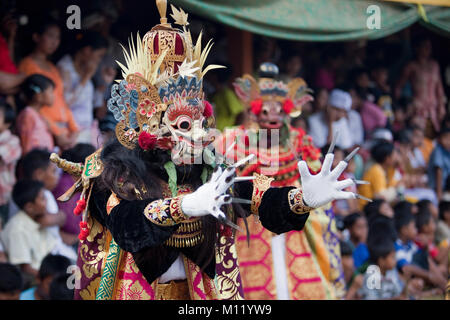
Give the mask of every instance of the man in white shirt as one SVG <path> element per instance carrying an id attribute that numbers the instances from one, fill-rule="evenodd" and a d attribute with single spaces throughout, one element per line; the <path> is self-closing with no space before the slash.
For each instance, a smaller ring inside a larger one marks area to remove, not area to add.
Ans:
<path id="1" fill-rule="evenodd" d="M 351 149 L 356 143 L 347 116 L 347 112 L 351 111 L 352 101 L 350 94 L 339 89 L 333 89 L 330 94 L 326 110 L 312 115 L 308 118 L 309 129 L 309 133 L 312 138 L 315 145 L 320 148 L 321 148 L 332 142 L 332 138 L 339 131 L 336 144 L 340 149 Z"/>
<path id="2" fill-rule="evenodd" d="M 20 266 L 23 271 L 28 274 L 36 275 L 40 266 L 42 259 L 54 249 L 57 243 L 57 239 L 52 234 L 48 228 L 42 228 L 38 220 L 46 211 L 46 199 L 44 193 L 44 187 L 41 182 L 33 181 L 20 181 L 14 186 L 13 193 L 14 200 L 21 210 L 13 217 L 9 220 L 0 236 L 2 242 L 10 263 Z"/>

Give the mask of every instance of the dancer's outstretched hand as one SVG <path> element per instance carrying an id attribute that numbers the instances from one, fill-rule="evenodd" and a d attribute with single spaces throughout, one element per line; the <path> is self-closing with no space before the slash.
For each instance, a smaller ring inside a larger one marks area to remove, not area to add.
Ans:
<path id="1" fill-rule="evenodd" d="M 306 205 L 313 208 L 318 208 L 334 200 L 343 199 L 363 199 L 371 202 L 371 200 L 352 192 L 342 191 L 345 189 L 353 185 L 360 184 L 366 184 L 368 182 L 349 179 L 338 181 L 339 176 L 343 173 L 352 157 L 358 152 L 359 148 L 354 150 L 342 161 L 333 169 L 331 168 L 334 158 L 333 150 L 335 143 L 335 138 L 326 155 L 320 172 L 314 175 L 311 174 L 305 161 L 298 161 L 298 168 L 301 176 L 301 180 L 303 195 L 303 200 Z"/>
<path id="2" fill-rule="evenodd" d="M 235 183 L 236 169 L 233 167 L 229 167 L 224 170 L 218 165 L 212 175 L 210 180 L 199 188 L 194 192 L 185 196 L 181 203 L 181 208 L 184 213 L 189 216 L 202 216 L 210 214 L 219 219 L 225 219 L 226 217 L 224 213 L 219 208 L 225 204 L 230 204 L 232 200 L 231 196 L 227 194 L 227 190 Z"/>

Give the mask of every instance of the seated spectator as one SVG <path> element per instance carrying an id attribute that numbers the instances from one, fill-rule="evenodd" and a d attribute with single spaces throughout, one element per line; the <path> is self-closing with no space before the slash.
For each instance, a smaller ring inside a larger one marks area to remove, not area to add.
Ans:
<path id="1" fill-rule="evenodd" d="M 325 50 L 322 57 L 321 61 L 323 61 L 320 68 L 316 72 L 314 79 L 314 87 L 321 87 L 325 88 L 330 92 L 334 87 L 335 89 L 337 73 L 339 66 L 342 62 L 342 55 L 340 52 L 336 52 L 336 50 Z"/>
<path id="2" fill-rule="evenodd" d="M 68 268 L 71 264 L 70 260 L 63 256 L 58 255 L 54 255 L 48 254 L 43 260 L 39 269 L 37 277 L 37 285 L 26 290 L 22 292 L 20 296 L 20 300 L 50 300 L 50 287 L 52 282 L 56 276 L 62 273 L 67 273 Z"/>
<path id="3" fill-rule="evenodd" d="M 363 180 L 368 181 L 369 184 L 359 186 L 358 191 L 363 196 L 371 199 L 380 198 L 384 199 L 390 203 L 397 197 L 398 192 L 397 188 L 398 182 L 396 175 L 396 166 L 398 162 L 398 155 L 395 150 L 393 144 L 386 142 L 382 142 L 372 148 L 371 153 L 372 157 L 375 162 L 366 172 L 363 177 Z M 360 207 L 364 207 L 365 201 L 361 199 L 360 202 Z"/>
<path id="4" fill-rule="evenodd" d="M 406 174 L 416 177 L 415 180 L 419 180 L 422 176 L 419 174 L 423 174 L 423 170 L 421 170 L 420 165 L 421 159 L 416 159 L 414 152 L 413 154 L 412 135 L 412 131 L 409 129 L 404 129 L 396 134 L 395 138 L 396 148 L 398 149 L 403 171 Z M 415 181 L 413 183 L 419 183 L 423 184 L 423 181 Z"/>
<path id="5" fill-rule="evenodd" d="M 392 96 L 391 98 L 392 91 L 390 86 L 388 82 L 389 76 L 389 71 L 385 63 L 381 62 L 374 65 L 371 69 L 371 76 L 373 80 L 372 84 L 368 91 L 374 98 L 373 102 L 381 108 L 388 119 L 391 124 L 393 122 L 394 116 L 392 108 Z"/>
<path id="6" fill-rule="evenodd" d="M 425 167 L 420 167 L 416 160 L 412 143 L 412 130 L 402 130 L 397 137 L 396 146 L 400 158 L 399 165 L 399 171 L 402 173 L 401 176 L 402 185 L 404 188 L 403 192 L 405 197 L 411 201 L 418 201 L 424 199 L 430 200 L 437 205 L 438 203 L 435 192 L 427 187 L 426 183 L 427 179 Z"/>
<path id="7" fill-rule="evenodd" d="M 53 279 L 50 285 L 49 292 L 50 300 L 73 300 L 74 298 L 74 288 L 70 289 L 67 284 L 70 276 L 70 274 L 65 273 L 61 273 L 56 276 Z"/>
<path id="8" fill-rule="evenodd" d="M 369 253 L 371 265 L 369 266 L 364 274 L 362 284 L 357 294 L 364 300 L 394 300 L 405 299 L 404 290 L 405 286 L 396 269 L 396 253 L 393 240 L 380 237 L 377 241 L 373 241 L 368 244 L 369 248 Z"/>
<path id="9" fill-rule="evenodd" d="M 352 137 L 354 145 L 358 145 L 359 146 L 363 145 L 364 141 L 364 129 L 362 119 L 360 114 L 358 110 L 355 109 L 355 107 L 353 99 L 352 100 L 352 107 L 347 113 L 347 118 L 351 133 L 352 133 Z"/>
<path id="10" fill-rule="evenodd" d="M 422 278 L 427 283 L 438 287 L 444 290 L 447 282 L 446 280 L 435 266 L 431 259 L 425 254 L 425 260 L 424 257 L 424 252 L 420 250 L 414 241 L 417 236 L 417 230 L 413 214 L 407 210 L 403 210 L 401 211 L 396 211 L 394 219 L 398 238 L 395 244 L 396 254 L 397 268 L 406 278 L 415 277 Z M 428 269 L 426 268 L 428 263 Z"/>
<path id="11" fill-rule="evenodd" d="M 408 201 L 406 200 L 401 200 L 396 202 L 393 208 L 394 210 L 394 212 L 405 211 L 411 212 L 414 216 L 415 215 L 418 213 L 418 208 L 416 204 Z"/>
<path id="12" fill-rule="evenodd" d="M 344 218 L 344 224 L 345 228 L 349 231 L 349 243 L 353 248 L 353 256 L 354 264 L 355 268 L 359 268 L 368 258 L 368 251 L 366 243 L 367 239 L 368 231 L 367 221 L 365 217 L 359 213 L 353 213 Z"/>
<path id="13" fill-rule="evenodd" d="M 303 77 L 304 70 L 303 69 L 303 62 L 300 53 L 292 50 L 289 50 L 283 57 L 283 63 L 281 64 L 282 68 L 279 79 L 282 81 L 287 83 L 296 77 Z"/>
<path id="14" fill-rule="evenodd" d="M 423 129 L 418 126 L 414 126 L 410 129 L 412 130 L 411 142 L 413 149 L 413 157 L 411 162 L 414 168 L 421 168 L 425 171 L 428 165 L 431 153 L 434 147 L 432 140 L 426 137 L 425 138 L 425 133 Z"/>
<path id="15" fill-rule="evenodd" d="M 436 232 L 436 236 L 435 240 L 438 246 L 442 248 L 450 247 L 450 201 L 441 201 L 439 205 L 439 219 L 437 225 Z"/>
<path id="16" fill-rule="evenodd" d="M 64 243 L 60 234 L 60 228 L 65 224 L 66 218 L 66 214 L 58 209 L 57 203 L 51 191 L 55 189 L 60 179 L 59 170 L 55 163 L 50 161 L 50 154 L 47 150 L 35 149 L 25 155 L 22 162 L 25 178 L 39 181 L 43 183 L 45 188 L 44 195 L 46 198 L 46 213 L 41 220 L 41 224 L 48 228 L 57 241 L 57 244 L 52 253 L 56 254 L 60 254 L 67 257 L 75 262 L 77 256 L 75 250 L 70 246 Z"/>
<path id="17" fill-rule="evenodd" d="M 51 62 L 50 58 L 60 45 L 60 28 L 57 22 L 51 18 L 47 17 L 43 17 L 40 21 L 36 21 L 36 24 L 32 27 L 34 32 L 32 36 L 35 46 L 31 54 L 23 59 L 19 65 L 19 70 L 28 75 L 36 74 L 40 74 L 47 77 L 55 83 L 54 100 L 51 105 L 47 105 L 40 109 L 40 114 L 45 118 L 49 125 L 49 129 L 54 136 L 56 144 L 63 150 L 72 147 L 75 143 L 79 129 L 73 117 L 72 111 L 67 106 L 64 96 L 64 85 L 59 72 L 55 65 Z"/>
<path id="18" fill-rule="evenodd" d="M 427 199 L 423 199 L 421 200 L 415 204 L 417 207 L 418 208 L 418 212 L 424 211 L 428 211 L 431 215 L 435 221 L 437 221 L 439 217 L 439 208 L 431 201 Z"/>
<path id="19" fill-rule="evenodd" d="M 15 266 L 9 263 L 0 263 L 0 300 L 19 300 L 20 293 L 24 285 L 23 277 L 19 269 Z"/>
<path id="20" fill-rule="evenodd" d="M 346 285 L 347 290 L 352 280 L 355 269 L 354 266 L 353 253 L 353 249 L 349 242 L 347 241 L 340 241 L 340 248 L 341 258 L 344 275 L 344 278 Z"/>
<path id="21" fill-rule="evenodd" d="M 108 42 L 99 33 L 87 31 L 78 35 L 74 44 L 75 48 L 72 53 L 64 56 L 57 64 L 60 70 L 64 84 L 64 94 L 66 101 L 73 113 L 76 122 L 80 128 L 80 133 L 77 139 L 77 143 L 88 143 L 93 145 L 97 145 L 97 139 L 100 134 L 97 121 L 94 121 L 94 109 L 103 105 L 94 105 L 95 89 L 92 79 L 98 68 L 108 46 Z M 113 77 L 105 81 L 109 84 L 114 80 Z"/>
<path id="22" fill-rule="evenodd" d="M 353 88 L 359 93 L 363 100 L 368 100 L 366 101 L 374 102 L 374 96 L 371 94 L 370 89 L 371 82 L 369 76 L 369 71 L 366 67 L 359 66 L 351 70 L 349 74 L 349 78 L 350 82 L 354 84 Z"/>
<path id="23" fill-rule="evenodd" d="M 409 99 L 401 99 L 398 103 L 394 105 L 393 111 L 394 117 L 391 127 L 394 134 L 396 134 L 402 130 L 406 129 L 408 124 L 407 121 L 409 119 L 410 107 L 411 103 Z"/>
<path id="24" fill-rule="evenodd" d="M 8 256 L 9 262 L 20 267 L 23 273 L 27 276 L 27 280 L 33 280 L 38 274 L 38 270 L 44 257 L 54 249 L 57 241 L 47 228 L 43 228 L 39 221 L 46 213 L 46 199 L 44 193 L 44 186 L 42 182 L 30 180 L 23 180 L 16 183 L 13 190 L 13 200 L 18 205 L 21 210 L 9 220 L 0 236 Z"/>
<path id="25" fill-rule="evenodd" d="M 395 242 L 397 239 L 397 232 L 396 232 L 394 219 L 388 217 L 383 215 L 378 215 L 378 216 L 369 221 L 369 233 L 368 231 L 367 243 L 375 240 L 381 235 L 386 238 L 390 239 Z"/>
<path id="26" fill-rule="evenodd" d="M 427 207 L 422 206 L 419 210 L 418 214 L 415 217 L 415 221 L 418 232 L 418 235 L 415 241 L 418 247 L 426 253 L 427 260 L 429 255 L 432 258 L 437 267 L 445 278 L 447 278 L 448 270 L 449 251 L 448 247 L 446 248 L 438 248 L 434 243 L 435 236 L 436 226 L 434 219 L 430 211 Z M 425 261 L 424 260 L 424 265 L 430 268 L 428 261 Z"/>
<path id="27" fill-rule="evenodd" d="M 360 181 L 363 177 L 364 173 L 364 169 L 366 170 L 372 166 L 375 162 L 371 155 L 371 150 L 377 145 L 383 142 L 394 143 L 394 139 L 393 134 L 389 129 L 383 128 L 377 128 L 372 132 L 371 136 L 367 138 L 358 153 L 361 157 L 363 161 L 362 172 L 360 167 L 359 176 Z"/>
<path id="28" fill-rule="evenodd" d="M 365 216 L 370 224 L 371 221 L 376 219 L 381 216 L 388 217 L 386 218 L 392 219 L 394 216 L 394 211 L 389 203 L 383 199 L 376 199 L 371 202 L 365 205 L 363 210 L 365 214 Z"/>
<path id="29" fill-rule="evenodd" d="M 449 176 L 450 172 L 450 127 L 443 127 L 439 134 L 438 142 L 431 155 L 428 166 L 428 181 L 429 187 L 436 191 L 437 197 L 439 201 L 442 199 L 443 191 L 446 181 Z"/>
<path id="30" fill-rule="evenodd" d="M 11 133 L 10 128 L 14 122 L 15 116 L 14 109 L 2 99 L 0 99 L 0 228 L 6 224 L 9 214 L 9 203 L 12 189 L 16 181 L 15 172 L 16 164 L 22 154 L 20 146 L 20 142 L 19 138 Z"/>
<path id="31" fill-rule="evenodd" d="M 64 242 L 65 243 L 72 246 L 77 246 L 78 242 L 78 235 L 80 231 L 79 222 L 80 224 L 82 216 L 77 216 L 73 214 L 73 211 L 76 206 L 76 202 L 80 199 L 81 192 L 78 192 L 73 195 L 71 199 L 65 202 L 58 202 L 58 207 L 66 216 L 65 222 L 59 231 Z M 84 165 L 85 158 L 95 152 L 95 148 L 91 145 L 87 144 L 77 144 L 76 146 L 63 152 L 62 158 L 75 163 L 83 163 Z M 61 177 L 57 185 L 52 192 L 55 198 L 57 198 L 65 193 L 68 189 L 74 185 L 76 181 L 73 176 L 68 173 L 64 172 Z"/>
<path id="32" fill-rule="evenodd" d="M 387 118 L 383 110 L 373 103 L 367 100 L 363 93 L 354 88 L 351 88 L 350 92 L 352 99 L 353 104 L 352 108 L 357 111 L 360 115 L 365 135 L 368 136 L 377 128 L 385 128 L 387 124 Z"/>
<path id="33" fill-rule="evenodd" d="M 369 221 L 369 225 L 367 239 L 367 243 L 377 240 L 380 235 L 384 238 L 391 239 L 394 243 L 397 237 L 394 224 L 393 219 L 387 217 L 383 215 L 378 215 L 377 217 L 373 218 Z M 356 274 L 363 274 L 366 270 L 369 265 L 369 253 L 367 245 L 366 246 L 364 256 L 362 254 L 359 265 L 356 269 Z"/>
<path id="34" fill-rule="evenodd" d="M 346 92 L 335 88 L 330 94 L 326 110 L 312 115 L 308 119 L 308 125 L 310 129 L 309 134 L 312 138 L 315 145 L 319 148 L 331 143 L 334 136 L 339 131 L 336 144 L 339 148 L 346 150 L 352 148 L 355 144 L 354 137 L 354 133 L 351 132 L 350 126 L 346 117 L 348 111 L 350 111 L 352 103 L 350 95 Z"/>
<path id="35" fill-rule="evenodd" d="M 316 113 L 321 112 L 326 110 L 328 104 L 329 94 L 328 90 L 325 88 L 319 88 L 316 90 L 314 90 L 315 94 L 314 96 L 313 107 L 313 113 Z"/>
<path id="36" fill-rule="evenodd" d="M 42 148 L 52 152 L 54 148 L 54 140 L 46 121 L 40 114 L 40 110 L 46 105 L 52 105 L 54 98 L 54 84 L 52 80 L 42 75 L 35 74 L 26 78 L 21 88 L 22 88 L 21 92 L 23 97 L 24 103 L 26 107 L 19 114 L 16 125 L 20 137 L 23 153 L 25 154 L 35 148 Z"/>

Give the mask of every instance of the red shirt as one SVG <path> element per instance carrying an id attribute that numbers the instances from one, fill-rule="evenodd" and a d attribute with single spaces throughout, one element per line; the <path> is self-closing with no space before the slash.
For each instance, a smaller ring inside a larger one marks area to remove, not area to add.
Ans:
<path id="1" fill-rule="evenodd" d="M 10 56 L 10 54 L 8 44 L 4 37 L 0 34 L 0 71 L 2 71 L 8 73 L 16 74 L 19 72 L 18 71 L 15 65 Z"/>

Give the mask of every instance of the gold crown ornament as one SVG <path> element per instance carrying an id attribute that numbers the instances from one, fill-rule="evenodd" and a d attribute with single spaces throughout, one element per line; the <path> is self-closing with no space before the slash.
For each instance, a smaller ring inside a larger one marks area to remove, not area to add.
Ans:
<path id="1" fill-rule="evenodd" d="M 209 129 L 214 122 L 212 106 L 205 100 L 202 88 L 202 80 L 205 74 L 210 70 L 224 67 L 217 65 L 205 66 L 206 59 L 212 47 L 211 39 L 203 49 L 201 32 L 194 45 L 188 26 L 188 13 L 171 5 L 173 22 L 183 28 L 174 28 L 166 19 L 167 0 L 157 0 L 156 3 L 161 16 L 160 23 L 147 32 L 142 39 L 138 34 L 135 43 L 132 38 L 129 42 L 129 50 L 123 47 L 125 60 L 124 64 L 117 62 L 121 68 L 123 79 L 114 84 L 111 91 L 111 97 L 108 102 L 108 107 L 118 122 L 116 129 L 116 135 L 121 144 L 130 149 L 138 147 L 147 150 L 158 148 L 164 150 L 173 150 L 172 157 L 180 158 L 187 154 L 193 156 L 202 150 L 195 150 L 196 145 L 203 147 L 213 141 L 209 134 Z"/>
<path id="2" fill-rule="evenodd" d="M 302 106 L 313 99 L 311 94 L 312 90 L 308 88 L 306 82 L 301 78 L 293 78 L 290 82 L 286 83 L 276 80 L 279 72 L 277 66 L 272 63 L 262 63 L 259 69 L 259 79 L 257 80 L 247 73 L 241 77 L 236 79 L 234 83 L 235 92 L 245 105 L 249 109 L 258 116 L 266 102 L 277 102 L 281 104 L 283 112 L 292 117 L 296 117 L 301 114 Z"/>

